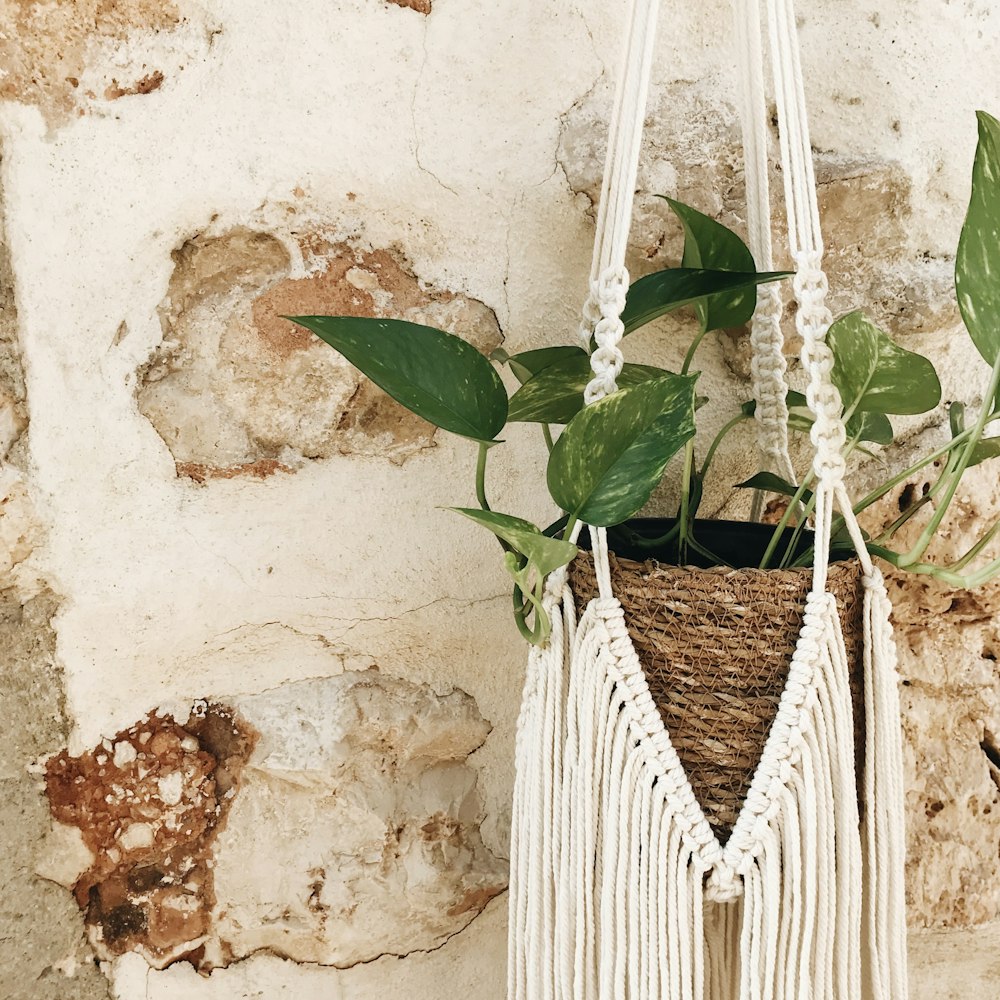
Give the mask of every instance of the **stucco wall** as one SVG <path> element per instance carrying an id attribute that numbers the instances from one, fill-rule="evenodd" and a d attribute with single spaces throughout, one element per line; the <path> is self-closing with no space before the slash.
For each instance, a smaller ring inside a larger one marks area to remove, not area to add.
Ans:
<path id="1" fill-rule="evenodd" d="M 504 992 L 506 850 L 513 733 L 525 652 L 509 620 L 507 584 L 492 546 L 439 507 L 472 501 L 472 448 L 414 422 L 323 347 L 283 325 L 280 314 L 350 310 L 446 325 L 485 350 L 502 342 L 508 351 L 570 340 L 584 289 L 622 3 L 596 0 L 298 0 L 0 2 L 3 253 L 0 257 L 0 585 L 5 706 L 0 837 L 8 865 L 0 919 L 17 923 L 16 945 L 2 961 L 11 997 L 221 998 L 290 996 L 432 1000 L 447 992 L 498 1000 Z M 949 398 L 974 396 L 986 373 L 957 333 L 950 265 L 968 193 L 977 107 L 1000 114 L 1000 8 L 975 2 L 823 0 L 802 5 L 802 35 L 835 308 L 865 307 L 909 346 L 935 357 Z M 903 580 L 897 590 L 908 751 L 914 997 L 958 996 L 995 981 L 1000 905 L 1000 679 L 996 667 L 1000 587 L 969 596 Z M 666 4 L 637 202 L 632 273 L 677 262 L 681 234 L 654 193 L 673 194 L 739 228 L 742 190 L 726 2 Z M 514 429 L 493 460 L 491 487 L 499 507 L 544 519 L 543 453 L 533 434 Z M 700 355 L 709 426 L 748 388 L 744 338 L 713 338 Z M 1000 514 L 994 469 L 972 478 L 947 544 Z M 672 321 L 634 338 L 633 359 L 676 363 L 685 348 Z M 742 438 L 721 457 L 720 484 L 751 472 L 751 440 Z M 915 444 L 940 434 L 939 414 L 899 425 Z M 53 830 L 41 797 L 38 758 L 50 762 Z M 713 486 L 708 507 L 735 511 L 728 488 Z"/>

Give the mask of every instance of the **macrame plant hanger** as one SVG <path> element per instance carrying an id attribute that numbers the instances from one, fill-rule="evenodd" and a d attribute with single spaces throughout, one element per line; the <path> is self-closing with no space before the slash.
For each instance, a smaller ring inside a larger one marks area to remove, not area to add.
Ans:
<path id="1" fill-rule="evenodd" d="M 766 0 L 790 248 L 796 269 L 794 288 L 815 451 L 815 569 L 784 691 L 735 826 L 723 845 L 705 817 L 650 692 L 612 584 L 606 532 L 590 528 L 598 593 L 579 614 L 565 568 L 547 580 L 545 605 L 553 626 L 548 645 L 531 650 L 518 726 L 511 852 L 508 1000 L 904 1000 L 907 995 L 903 882 L 904 839 L 898 692 L 888 602 L 882 577 L 867 553 L 843 480 L 845 435 L 839 396 L 830 379 L 832 356 L 824 341 L 830 320 L 793 0 Z M 626 37 L 612 118 L 590 285 L 579 342 L 589 350 L 594 374 L 584 393 L 588 404 L 616 391 L 628 275 L 624 264 L 652 62 L 658 0 L 630 0 Z M 771 270 L 766 107 L 759 0 L 733 0 L 744 138 L 750 246 L 759 269 Z M 765 285 L 752 327 L 754 391 L 762 462 L 791 479 L 779 294 Z M 857 550 L 863 582 L 864 763 L 859 792 L 848 660 L 835 597 L 828 592 L 827 567 L 834 506 L 838 507 Z"/>

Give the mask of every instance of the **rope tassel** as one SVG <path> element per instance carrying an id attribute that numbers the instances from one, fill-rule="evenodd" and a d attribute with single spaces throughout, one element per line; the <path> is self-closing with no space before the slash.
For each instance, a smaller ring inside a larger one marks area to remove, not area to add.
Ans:
<path id="1" fill-rule="evenodd" d="M 732 751 L 713 731 L 697 742 L 676 723 L 687 712 L 718 727 L 726 715 L 708 715 L 709 699 L 735 704 L 745 726 L 751 702 L 770 706 L 759 661 L 785 654 L 774 645 L 736 663 L 733 643 L 693 651 L 694 659 L 721 659 L 729 675 L 720 693 L 679 670 L 662 708 L 673 713 L 674 746 L 652 695 L 613 585 L 605 529 L 590 529 L 595 588 L 583 587 L 573 566 L 580 616 L 565 566 L 548 579 L 544 604 L 553 626 L 548 645 L 531 651 L 518 727 L 511 852 L 508 1000 L 905 1000 L 906 985 L 902 763 L 895 656 L 884 584 L 872 562 L 844 484 L 844 429 L 840 397 L 832 383 L 823 253 L 793 0 L 766 0 L 790 248 L 797 270 L 794 287 L 815 444 L 815 561 L 798 636 L 773 722 L 760 731 L 760 761 L 743 746 L 717 771 L 687 774 L 678 752 L 715 742 Z M 632 0 L 612 121 L 589 288 L 578 336 L 594 371 L 584 393 L 588 405 L 616 391 L 628 277 L 625 262 L 659 0 Z M 760 0 L 732 0 L 736 18 L 751 248 L 758 267 L 770 270 L 772 258 Z M 760 448 L 766 463 L 794 479 L 787 447 L 787 387 L 777 291 L 763 291 L 751 338 Z M 827 565 L 835 505 L 853 542 L 864 592 L 860 642 L 852 641 L 849 654 L 835 585 L 845 570 Z M 862 666 L 864 693 L 863 774 L 859 801 L 851 657 Z M 739 609 L 728 634 L 746 635 L 753 602 L 737 597 L 727 603 Z M 683 594 L 663 603 L 698 618 L 691 574 Z M 695 778 L 716 823 L 732 814 L 735 822 L 723 840 L 694 795 Z M 636 644 L 648 652 L 652 630 L 636 627 Z M 760 635 L 772 643 L 777 630 L 765 622 Z M 619 596 L 634 608 L 634 594 L 622 589 Z M 733 771 L 746 780 L 735 793 Z M 775 597 L 777 613 L 791 611 Z"/>
<path id="2" fill-rule="evenodd" d="M 549 612 L 558 625 L 550 645 L 532 657 L 519 729 L 510 908 L 510 1000 L 800 1000 L 804 998 L 895 1000 L 906 995 L 903 924 L 893 919 L 901 904 L 902 832 L 900 783 L 881 778 L 900 754 L 890 631 L 883 583 L 877 571 L 865 577 L 865 662 L 867 751 L 863 800 L 866 823 L 860 823 L 848 657 L 834 597 L 811 593 L 781 704 L 737 824 L 723 847 L 704 816 L 650 694 L 618 600 L 598 597 L 590 602 L 576 628 L 574 601 L 562 578 L 550 589 Z M 552 711 L 563 691 L 562 712 Z"/>

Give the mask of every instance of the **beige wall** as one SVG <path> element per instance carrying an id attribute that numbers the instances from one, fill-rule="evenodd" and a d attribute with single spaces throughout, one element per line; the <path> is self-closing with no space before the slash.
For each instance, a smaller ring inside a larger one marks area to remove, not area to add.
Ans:
<path id="1" fill-rule="evenodd" d="M 622 4 L 585 0 L 361 0 L 114 2 L 0 3 L 3 254 L 0 258 L 0 583 L 5 732 L 0 837 L 15 860 L 0 898 L 0 921 L 18 922 L 14 945 L 0 928 L 0 960 L 16 997 L 223 998 L 249 996 L 440 998 L 443 987 L 485 1000 L 502 997 L 511 749 L 525 652 L 510 622 L 503 570 L 482 537 L 437 508 L 472 501 L 470 447 L 409 419 L 321 345 L 288 330 L 279 314 L 355 310 L 447 326 L 485 350 L 569 342 L 581 302 Z M 936 358 L 948 398 L 973 399 L 986 374 L 958 333 L 950 266 L 967 195 L 977 107 L 1000 113 L 1000 11 L 985 3 L 826 1 L 800 5 L 834 308 L 864 307 L 905 343 Z M 991 984 L 1000 906 L 998 587 L 973 596 L 904 581 L 897 590 L 907 740 L 915 997 Z M 635 274 L 677 261 L 681 235 L 655 194 L 673 195 L 740 227 L 742 189 L 726 3 L 665 4 L 630 264 Z M 515 429 L 495 455 L 491 486 L 500 507 L 543 518 L 542 453 L 533 435 Z M 713 339 L 701 354 L 709 426 L 748 391 L 744 336 Z M 945 544 L 955 546 L 1000 513 L 992 468 L 972 479 Z M 752 471 L 752 443 L 744 437 L 723 454 L 709 507 L 739 512 L 724 485 Z M 632 359 L 675 363 L 685 349 L 680 327 L 668 321 L 634 340 Z M 54 811 L 65 823 L 50 831 L 32 760 L 62 751 Z M 56 883 L 94 888 L 89 933 L 111 985 L 97 975 L 76 904 Z M 914 446 L 940 435 L 939 414 L 898 425 Z"/>

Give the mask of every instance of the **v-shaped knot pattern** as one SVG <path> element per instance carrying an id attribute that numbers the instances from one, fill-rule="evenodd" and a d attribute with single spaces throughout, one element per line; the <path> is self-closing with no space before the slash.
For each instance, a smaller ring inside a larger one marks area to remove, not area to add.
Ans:
<path id="1" fill-rule="evenodd" d="M 728 841 L 748 792 L 779 705 L 801 628 L 812 575 L 811 570 L 777 571 L 675 568 L 610 557 L 613 585 L 650 694 L 703 813 L 722 846 Z M 852 666 L 851 687 L 855 705 L 856 753 L 860 762 L 864 737 L 864 715 L 861 688 L 863 625 L 863 590 L 856 562 L 831 566 L 828 591 L 836 597 L 849 662 Z M 592 561 L 584 553 L 571 566 L 571 586 L 582 608 L 598 591 Z"/>

